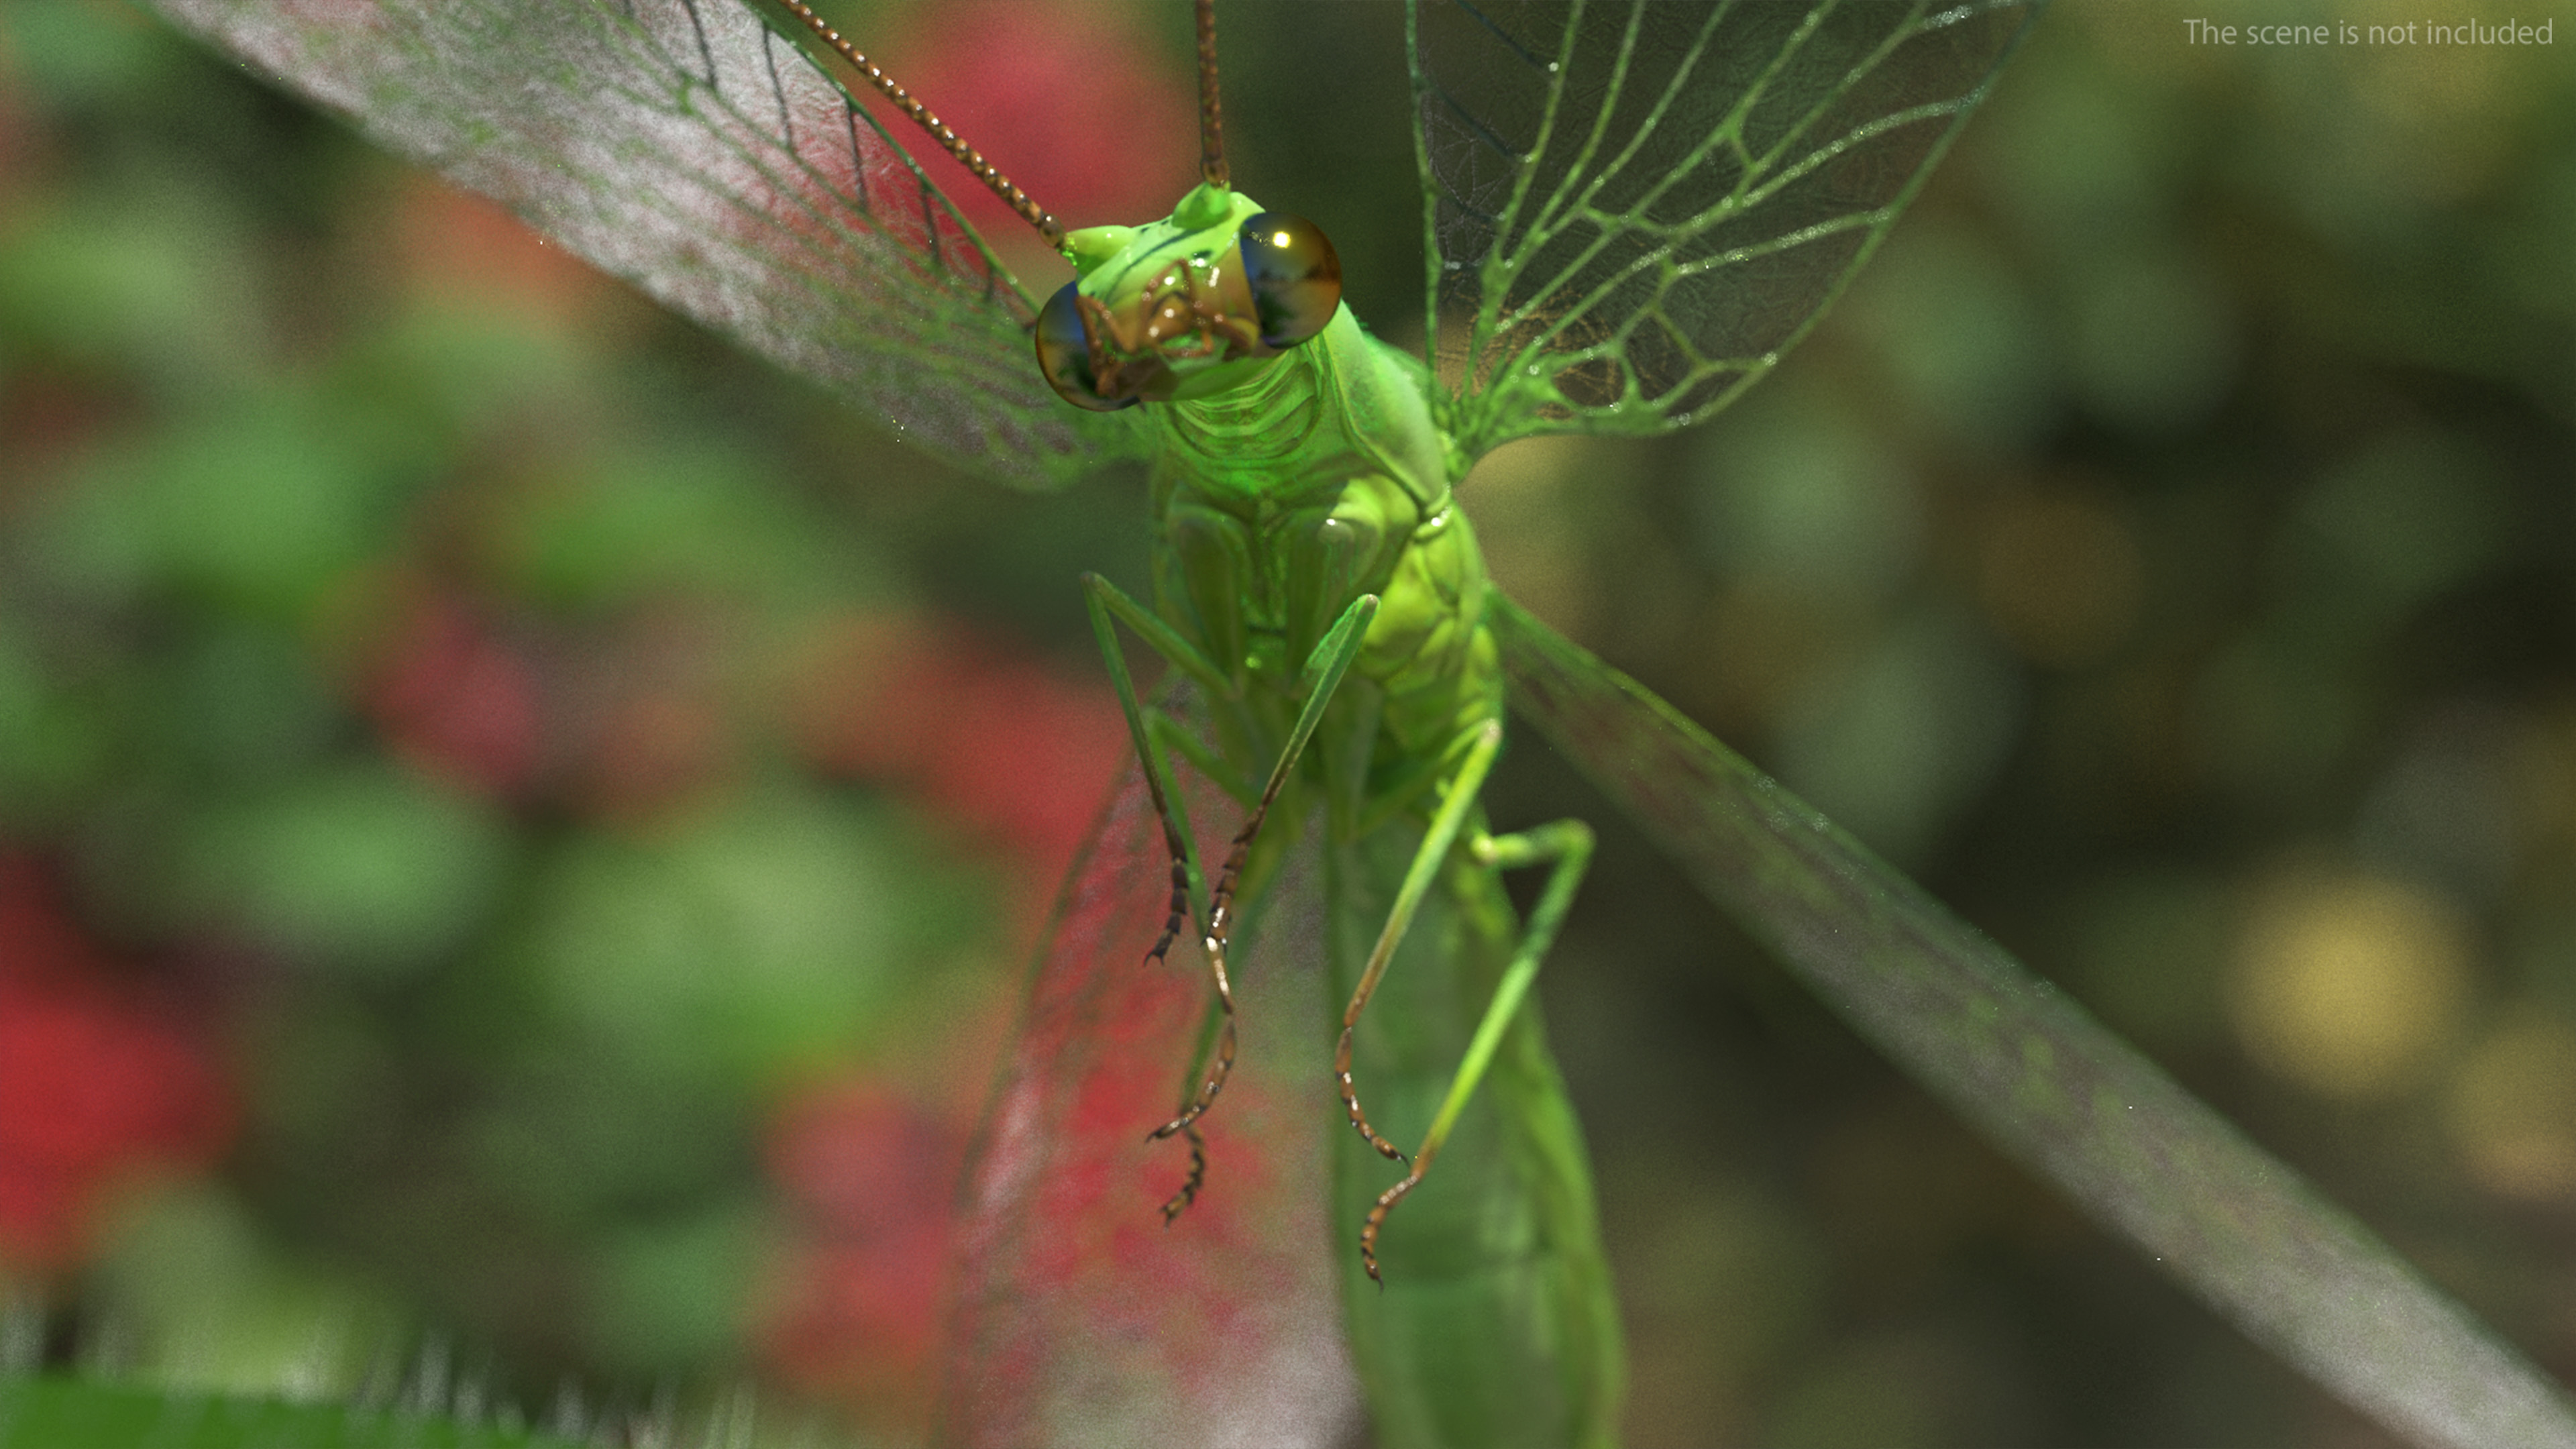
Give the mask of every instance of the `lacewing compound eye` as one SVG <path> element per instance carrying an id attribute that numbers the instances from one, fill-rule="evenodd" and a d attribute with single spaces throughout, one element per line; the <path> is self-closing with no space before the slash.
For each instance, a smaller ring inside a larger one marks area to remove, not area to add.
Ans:
<path id="1" fill-rule="evenodd" d="M 1102 412 L 1183 394 L 1190 381 L 1218 364 L 1272 357 L 1322 332 L 1340 307 L 1339 259 L 1319 228 L 1299 217 L 1263 211 L 1242 222 L 1235 236 L 1239 270 L 1197 251 L 1128 277 L 1115 301 L 1092 300 L 1073 282 L 1061 287 L 1040 310 L 1033 336 L 1041 370 L 1058 394 L 1079 407 Z M 1096 338 L 1094 329 L 1106 326 L 1110 335 Z"/>
<path id="2" fill-rule="evenodd" d="M 1337 255 L 1321 229 L 1302 218 L 1278 212 L 1261 212 L 1244 221 L 1238 243 L 1247 283 L 1255 303 L 1261 340 L 1269 348 L 1287 348 L 1320 333 L 1339 306 L 1341 273 Z"/>
<path id="3" fill-rule="evenodd" d="M 1051 297 L 1039 314 L 1035 331 L 1035 346 L 1040 367 L 1049 384 L 1067 401 L 1089 410 L 1110 411 L 1135 405 L 1140 399 L 1132 393 L 1115 397 L 1105 395 L 1094 372 L 1092 348 L 1079 300 L 1078 283 L 1068 282 Z"/>

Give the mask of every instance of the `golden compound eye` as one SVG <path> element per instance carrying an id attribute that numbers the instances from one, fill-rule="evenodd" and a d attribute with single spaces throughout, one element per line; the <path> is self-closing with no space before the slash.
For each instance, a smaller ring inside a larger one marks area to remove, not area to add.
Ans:
<path id="1" fill-rule="evenodd" d="M 1244 265 L 1246 282 L 1254 301 L 1261 340 L 1268 347 L 1286 349 L 1322 332 L 1339 307 L 1341 271 L 1336 253 L 1321 230 L 1305 219 L 1278 212 L 1262 212 L 1247 219 L 1240 228 L 1238 246 Z"/>
<path id="2" fill-rule="evenodd" d="M 1036 355 L 1046 379 L 1065 400 L 1089 410 L 1110 411 L 1134 405 L 1140 400 L 1135 395 L 1105 396 L 1093 371 L 1091 346 L 1079 298 L 1078 284 L 1068 282 L 1052 296 L 1038 315 L 1035 336 Z"/>

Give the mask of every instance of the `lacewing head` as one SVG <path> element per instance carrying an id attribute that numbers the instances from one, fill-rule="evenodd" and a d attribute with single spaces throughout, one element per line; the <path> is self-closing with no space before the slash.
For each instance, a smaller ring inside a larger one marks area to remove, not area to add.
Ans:
<path id="1" fill-rule="evenodd" d="M 1281 354 L 1321 332 L 1340 307 L 1340 265 L 1330 242 L 1311 221 L 1270 210 L 1223 186 L 1203 184 L 1186 196 L 1170 218 L 1144 227 L 1100 227 L 1067 234 L 1067 250 L 1081 275 L 1053 296 L 1037 319 L 1036 346 L 1040 366 L 1058 393 L 1077 406 L 1099 410 L 1208 395 L 1238 385 Z"/>
<path id="2" fill-rule="evenodd" d="M 1265 210 L 1231 190 L 1222 141 L 1213 0 L 1195 0 L 1200 97 L 1201 181 L 1163 222 L 1139 228 L 1096 227 L 1064 236 L 1062 247 L 1080 275 L 1053 295 L 1036 322 L 1035 345 L 1042 372 L 1061 397 L 1086 410 L 1111 411 L 1139 403 L 1206 396 L 1246 382 L 1273 358 L 1322 331 L 1340 307 L 1340 262 L 1324 232 L 1303 218 Z"/>

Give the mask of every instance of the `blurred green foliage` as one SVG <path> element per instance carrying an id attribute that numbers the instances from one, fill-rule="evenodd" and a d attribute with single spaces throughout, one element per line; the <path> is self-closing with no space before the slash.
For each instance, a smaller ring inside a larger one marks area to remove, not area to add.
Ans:
<path id="1" fill-rule="evenodd" d="M 797 1168 L 814 1140 L 894 1144 L 890 1194 L 936 1179 L 972 1112 L 1047 864 L 921 773 L 847 746 L 882 706 L 948 707 L 892 640 L 980 637 L 1088 680 L 1075 573 L 1141 571 L 1133 478 L 1035 500 L 961 483 L 391 163 L 109 0 L 0 0 L 0 844 L 60 882 L 61 911 L 190 1019 L 242 1095 L 240 1139 L 215 1170 L 99 1218 L 83 1263 L 40 1270 L 168 1373 L 205 1384 L 362 1383 L 372 1349 L 314 1368 L 313 1347 L 443 1325 L 498 1387 L 536 1405 L 566 1372 L 617 1385 L 761 1375 L 899 1421 L 906 1325 L 835 1309 L 813 1247 L 900 1238 L 833 1218 Z M 1731 415 L 1657 446 L 1532 442 L 1498 453 L 1463 491 L 1506 587 L 1692 713 L 1933 887 L 2320 1182 L 2563 1379 L 2576 1366 L 2576 860 L 2576 64 L 2556 48 L 2198 48 L 2156 7 L 2069 0 L 2049 16 L 1920 204 L 1817 337 Z M 1950 1122 L 1737 938 L 1634 838 L 1607 821 L 1603 857 L 1542 990 L 1596 1148 L 1637 1363 L 1631 1435 L 1639 1445 L 2358 1444 L 2380 1442 Z M 1332 231 L 1364 318 L 1405 337 L 1419 244 L 1392 6 L 1315 26 L 1300 6 L 1243 0 L 1226 20 L 1238 178 Z M 1603 811 L 1544 750 L 1523 746 L 1492 807 L 1503 822 Z M 1079 797 L 1106 771 L 1026 765 L 992 764 Z M 2277 19 L 2380 19 L 2370 4 L 2276 1 Z M 937 12 L 910 6 L 885 23 L 935 36 Z"/>
<path id="2" fill-rule="evenodd" d="M 1028 909 L 1062 863 L 1062 844 L 947 808 L 882 750 L 860 764 L 803 690 L 819 676 L 842 705 L 894 694 L 908 657 L 864 642 L 924 628 L 900 532 L 876 528 L 817 459 L 883 457 L 821 402 L 658 316 L 477 203 L 408 175 L 125 7 L 82 0 L 11 0 L 0 15 L 0 857 L 19 875 L 0 949 L 19 1041 L 73 1007 L 177 1030 L 233 1082 L 241 1118 L 218 1172 L 80 1104 L 117 1070 L 109 1027 L 17 1064 L 0 1132 L 0 1283 L 56 1305 L 38 1346 L 205 1388 L 420 1395 L 427 1332 L 459 1341 L 452 1392 L 542 1407 L 559 1378 L 635 1391 L 757 1377 L 783 1334 L 812 1379 L 931 1318 L 934 1277 L 874 1319 L 834 1317 L 811 1262 L 838 1251 L 844 1275 L 883 1267 L 763 1162 L 816 1147 L 779 1139 L 781 1113 L 804 1103 L 887 1096 L 924 1126 L 910 1137 L 842 1143 L 840 1191 L 947 1179 L 1000 1033 Z M 865 465 L 870 506 L 940 528 L 946 484 L 896 460 Z M 1025 760 L 1029 794 L 1093 799 L 1112 762 L 1071 746 Z M 1046 681 L 1024 647 L 953 683 L 1022 694 Z M 86 1130 L 75 1170 L 6 1145 Z M 877 1384 L 852 1406 L 900 1425 L 918 1410 Z M 29 943 L 51 931 L 86 943 L 58 970 Z"/>

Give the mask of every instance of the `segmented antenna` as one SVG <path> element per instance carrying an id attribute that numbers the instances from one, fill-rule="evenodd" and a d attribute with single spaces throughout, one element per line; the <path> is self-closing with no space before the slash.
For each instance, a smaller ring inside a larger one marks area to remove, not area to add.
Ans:
<path id="1" fill-rule="evenodd" d="M 803 0 L 776 0 L 854 67 L 883 95 L 1042 236 L 1051 247 L 1062 248 L 1065 232 L 1063 226 L 822 18 Z M 1213 65 L 1211 0 L 1201 0 L 1203 67 Z M 1212 135 L 1213 93 L 1209 89 L 1203 102 L 1203 134 Z M 1202 86 L 1213 87 L 1211 70 Z"/>
<path id="2" fill-rule="evenodd" d="M 1229 186 L 1229 172 L 1223 152 L 1215 32 L 1215 0 L 1196 0 L 1196 18 L 1202 147 L 1202 181 L 1210 186 L 1225 187 Z"/>

